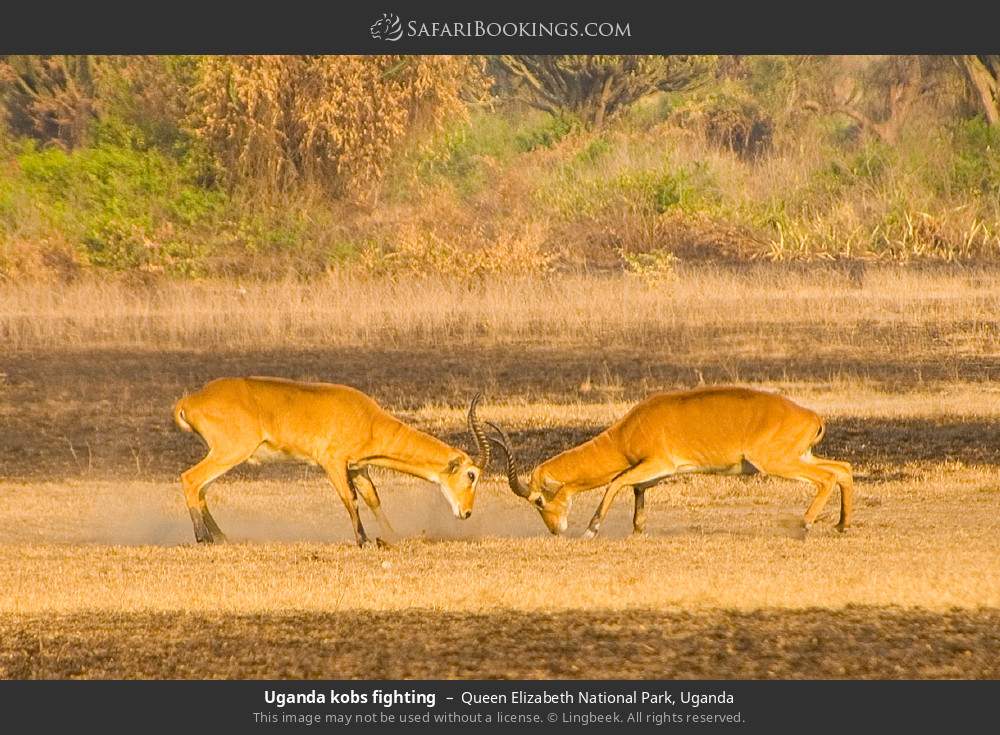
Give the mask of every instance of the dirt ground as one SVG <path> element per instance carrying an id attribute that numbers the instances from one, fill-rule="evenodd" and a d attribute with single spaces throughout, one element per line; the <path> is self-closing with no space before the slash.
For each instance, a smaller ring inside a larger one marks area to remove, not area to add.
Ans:
<path id="1" fill-rule="evenodd" d="M 703 359 L 690 367 L 666 350 L 661 354 L 623 350 L 595 353 L 581 348 L 531 351 L 488 350 L 472 359 L 460 355 L 418 350 L 373 351 L 341 350 L 226 353 L 95 350 L 19 353 L 4 357 L 0 365 L 0 414 L 5 436 L 0 452 L 0 478 L 30 480 L 92 476 L 170 479 L 202 457 L 202 445 L 177 431 L 171 420 L 171 406 L 180 396 L 217 377 L 254 374 L 351 384 L 365 391 L 404 418 L 421 422 L 412 412 L 430 403 L 462 407 L 478 391 L 484 391 L 486 402 L 543 403 L 634 401 L 654 390 L 707 383 L 801 383 L 825 387 L 827 393 L 840 393 L 849 405 L 852 386 L 837 386 L 844 379 L 891 393 L 901 385 L 916 385 L 948 395 L 958 377 L 1000 403 L 994 382 L 1000 375 L 1000 357 L 958 357 L 948 363 L 900 358 L 897 364 L 811 358 L 768 361 L 756 354 L 741 362 L 730 357 L 715 365 Z M 913 417 L 854 416 L 848 413 L 829 425 L 823 451 L 856 464 L 946 458 L 964 462 L 1000 464 L 1000 443 L 983 440 L 1000 432 L 1000 415 Z M 598 433 L 606 424 L 592 423 L 579 426 L 526 426 L 516 438 L 527 462 L 537 461 Z M 463 446 L 468 440 L 461 422 L 442 427 L 441 439 Z"/>

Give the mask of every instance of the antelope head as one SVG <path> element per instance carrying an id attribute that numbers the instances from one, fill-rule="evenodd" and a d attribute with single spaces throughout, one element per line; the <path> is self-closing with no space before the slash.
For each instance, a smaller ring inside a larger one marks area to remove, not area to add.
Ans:
<path id="1" fill-rule="evenodd" d="M 438 475 L 437 479 L 443 493 L 451 506 L 456 517 L 463 519 L 468 518 L 472 512 L 475 490 L 482 473 L 488 466 L 491 454 L 491 447 L 486 433 L 476 414 L 477 406 L 482 396 L 478 393 L 471 401 L 468 413 L 468 421 L 469 429 L 477 447 L 477 454 L 474 458 L 464 452 L 459 452 Z"/>
<path id="2" fill-rule="evenodd" d="M 547 482 L 544 474 L 539 467 L 535 468 L 526 484 L 520 479 L 517 459 L 510 440 L 505 431 L 492 423 L 486 422 L 496 432 L 496 436 L 489 436 L 490 440 L 498 447 L 505 458 L 505 470 L 509 486 L 516 495 L 530 502 L 537 509 L 549 531 L 556 535 L 563 533 L 567 528 L 569 512 L 572 504 L 572 495 L 562 491 L 558 483 Z"/>

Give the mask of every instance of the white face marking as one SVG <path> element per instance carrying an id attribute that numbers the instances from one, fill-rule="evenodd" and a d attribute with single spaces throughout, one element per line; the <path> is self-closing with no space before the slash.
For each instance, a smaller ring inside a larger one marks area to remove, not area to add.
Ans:
<path id="1" fill-rule="evenodd" d="M 565 507 L 565 511 L 561 518 L 559 523 L 560 533 L 565 532 L 568 526 L 568 517 L 572 507 L 573 499 L 572 495 L 566 498 Z"/>
<path id="2" fill-rule="evenodd" d="M 444 485 L 439 483 L 439 487 L 442 493 L 449 504 L 455 517 L 457 518 L 461 518 L 460 511 L 457 502 L 453 498 L 448 489 Z"/>

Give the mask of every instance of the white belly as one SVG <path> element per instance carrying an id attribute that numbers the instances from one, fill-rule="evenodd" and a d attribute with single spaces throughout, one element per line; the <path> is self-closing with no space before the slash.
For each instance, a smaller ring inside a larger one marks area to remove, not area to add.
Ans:
<path id="1" fill-rule="evenodd" d="M 248 464 L 256 464 L 276 462 L 301 461 L 314 462 L 311 458 L 307 456 L 284 451 L 265 442 L 258 446 L 258 447 L 247 461 Z"/>
<path id="2" fill-rule="evenodd" d="M 750 475 L 759 473 L 756 467 L 743 458 L 740 463 L 726 466 L 706 466 L 688 462 L 680 463 L 677 470 L 677 474 L 709 474 L 732 475 Z"/>

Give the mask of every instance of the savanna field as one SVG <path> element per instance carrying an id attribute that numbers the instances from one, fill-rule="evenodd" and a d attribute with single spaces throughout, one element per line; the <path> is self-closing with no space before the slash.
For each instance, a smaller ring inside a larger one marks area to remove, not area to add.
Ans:
<path id="1" fill-rule="evenodd" d="M 0 55 L 0 678 L 558 677 L 615 678 L 996 678 L 1000 676 L 1000 121 L 998 56 L 118 57 Z M 597 434 L 650 392 L 722 383 L 777 391 L 823 415 L 828 429 L 815 453 L 854 465 L 856 518 L 850 533 L 838 535 L 836 491 L 806 539 L 801 517 L 815 490 L 804 483 L 764 477 L 682 476 L 649 490 L 646 535 L 632 537 L 632 493 L 621 492 L 596 540 L 579 539 L 603 493 L 578 495 L 565 538 L 550 536 L 534 508 L 510 492 L 497 460 L 481 481 L 472 518 L 457 521 L 435 486 L 386 471 L 372 474 L 398 536 L 390 549 L 357 548 L 345 508 L 319 468 L 297 463 L 237 467 L 209 488 L 208 504 L 231 543 L 196 546 L 178 476 L 206 451 L 198 437 L 176 429 L 173 402 L 215 377 L 263 375 L 355 385 L 401 419 L 470 452 L 466 407 L 481 390 L 480 417 L 506 427 L 526 468 Z"/>
<path id="2" fill-rule="evenodd" d="M 0 330 L 17 347 L 4 358 L 1 551 L 6 582 L 0 590 L 0 665 L 9 677 L 461 677 L 989 677 L 998 675 L 1000 463 L 996 272 L 989 268 L 914 270 L 872 267 L 850 280 L 837 269 L 682 269 L 674 282 L 650 289 L 625 276 L 581 277 L 558 289 L 530 280 L 485 282 L 473 291 L 436 281 L 418 288 L 375 283 L 349 290 L 336 278 L 306 288 L 266 286 L 238 291 L 220 283 L 115 292 L 115 286 L 82 285 L 54 299 L 47 288 L 5 289 Z M 800 518 L 813 490 L 803 483 L 755 477 L 687 476 L 651 489 L 646 537 L 631 538 L 631 494 L 622 493 L 597 540 L 578 539 L 601 496 L 596 490 L 578 498 L 567 538 L 550 537 L 534 509 L 508 491 L 497 466 L 481 485 L 473 517 L 456 521 L 435 487 L 388 472 L 375 474 L 385 511 L 401 537 L 392 550 L 357 549 L 346 513 L 320 470 L 299 464 L 237 468 L 210 488 L 209 504 L 232 544 L 196 547 L 176 475 L 202 457 L 202 443 L 172 426 L 170 407 L 177 397 L 216 376 L 262 374 L 354 384 L 411 423 L 469 451 L 464 408 L 475 390 L 485 391 L 480 416 L 505 425 L 530 464 L 594 435 L 650 390 L 733 382 L 780 391 L 826 416 L 829 431 L 816 453 L 852 462 L 856 473 L 856 523 L 848 535 L 835 532 L 836 495 L 807 539 Z"/>

